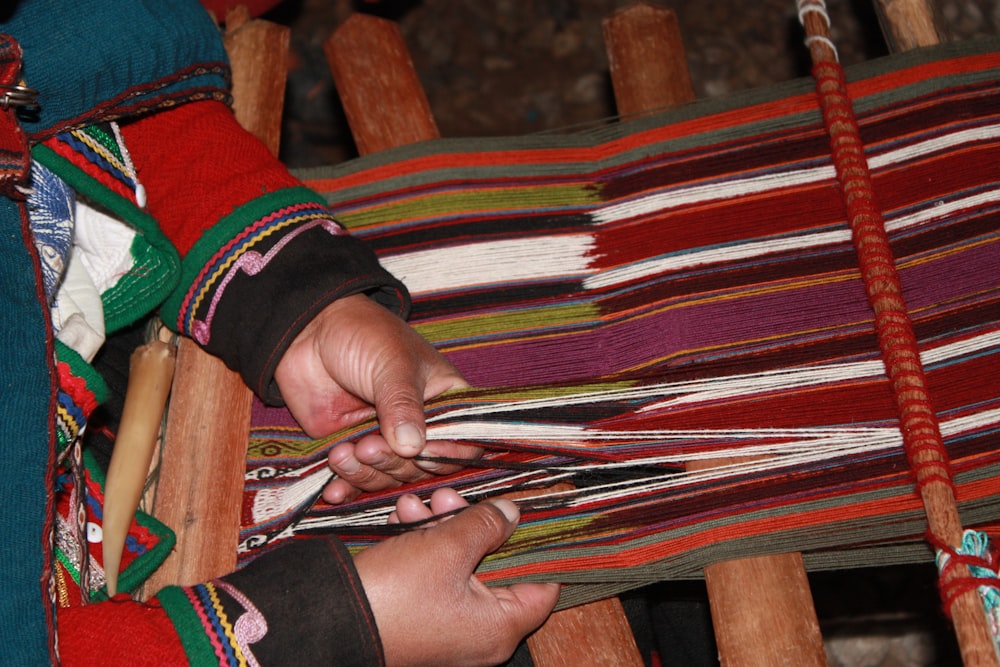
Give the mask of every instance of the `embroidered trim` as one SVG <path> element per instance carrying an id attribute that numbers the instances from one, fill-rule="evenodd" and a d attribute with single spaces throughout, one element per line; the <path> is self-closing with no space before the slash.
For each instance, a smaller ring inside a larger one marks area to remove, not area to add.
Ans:
<path id="1" fill-rule="evenodd" d="M 234 625 L 237 643 L 243 652 L 250 667 L 260 667 L 259 663 L 248 645 L 262 640 L 268 631 L 267 620 L 263 614 L 240 590 L 221 579 L 216 579 L 215 584 L 226 592 L 244 608 L 244 613 L 238 617 Z"/>
<path id="2" fill-rule="evenodd" d="M 220 665 L 250 667 L 218 596 L 216 585 L 212 582 L 187 587 L 184 589 L 189 602 L 200 621 L 204 632 L 211 644 Z"/>
<path id="3" fill-rule="evenodd" d="M 44 144 L 54 151 L 71 162 L 86 173 L 117 194 L 132 201 L 136 199 L 136 191 L 139 185 L 134 176 L 134 170 L 129 169 L 122 151 L 122 145 L 117 141 L 113 128 L 108 124 L 101 124 L 58 134 Z"/>
<path id="4" fill-rule="evenodd" d="M 251 225 L 242 233 L 218 250 L 203 267 L 192 283 L 181 304 L 177 321 L 179 329 L 204 345 L 209 342 L 212 322 L 216 308 L 229 283 L 241 272 L 252 276 L 263 270 L 280 251 L 297 236 L 316 227 L 323 228 L 332 235 L 340 235 L 344 232 L 325 207 L 311 201 L 281 208 L 263 217 Z M 274 235 L 297 225 L 294 229 L 278 240 L 263 254 L 254 249 Z M 207 302 L 207 312 L 200 319 L 198 314 Z"/>

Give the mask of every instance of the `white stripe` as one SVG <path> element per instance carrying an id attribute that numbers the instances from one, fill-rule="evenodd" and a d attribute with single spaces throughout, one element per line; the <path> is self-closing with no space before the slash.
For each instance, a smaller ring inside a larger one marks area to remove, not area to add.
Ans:
<path id="1" fill-rule="evenodd" d="M 515 239 L 477 242 L 437 249 L 422 250 L 380 257 L 382 265 L 403 282 L 414 295 L 465 289 L 513 282 L 536 281 L 557 278 L 581 278 L 594 272 L 589 266 L 589 256 L 595 247 L 592 235 L 579 233 Z"/>
<path id="2" fill-rule="evenodd" d="M 836 175 L 833 165 L 812 168 L 698 185 L 650 194 L 628 201 L 603 207 L 594 211 L 594 218 L 599 223 L 609 223 L 684 205 L 721 200 L 790 186 L 801 185 L 834 179 Z M 868 156 L 869 168 L 875 170 L 962 145 L 1000 137 L 1000 124 L 958 131 L 891 150 Z"/>
<path id="3" fill-rule="evenodd" d="M 585 289 L 603 289 L 647 277 L 700 266 L 764 256 L 774 253 L 820 247 L 849 242 L 851 237 L 850 229 L 845 228 L 839 230 L 807 233 L 696 250 L 652 258 L 608 269 L 584 279 L 583 285 Z M 886 231 L 893 232 L 927 223 L 956 213 L 963 210 L 972 210 L 1000 201 L 1000 189 L 994 189 L 949 202 L 937 202 L 907 215 L 894 218 L 887 216 Z"/>

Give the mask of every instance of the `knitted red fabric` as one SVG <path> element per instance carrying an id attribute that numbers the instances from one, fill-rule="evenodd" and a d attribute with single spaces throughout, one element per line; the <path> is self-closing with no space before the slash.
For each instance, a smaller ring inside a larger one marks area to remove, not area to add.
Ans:
<path id="1" fill-rule="evenodd" d="M 101 665 L 107 667 L 184 665 L 188 662 L 181 643 L 167 614 L 159 604 L 154 601 L 145 604 L 132 601 L 123 593 L 110 601 L 83 606 L 76 606 L 60 609 L 58 613 L 58 632 L 61 664 L 65 667 Z"/>
<path id="2" fill-rule="evenodd" d="M 220 101 L 201 101 L 181 105 L 171 110 L 153 114 L 122 126 L 122 131 L 140 180 L 147 193 L 147 208 L 183 257 L 206 229 L 241 205 L 264 194 L 300 184 L 262 143 L 240 127 L 230 109 Z"/>

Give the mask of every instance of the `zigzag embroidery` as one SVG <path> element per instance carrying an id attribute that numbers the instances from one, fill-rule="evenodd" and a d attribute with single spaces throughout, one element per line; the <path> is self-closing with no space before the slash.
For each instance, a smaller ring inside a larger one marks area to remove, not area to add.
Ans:
<path id="1" fill-rule="evenodd" d="M 203 345 L 209 343 L 211 326 L 216 308 L 229 283 L 241 271 L 249 275 L 255 275 L 265 268 L 278 253 L 297 236 L 316 227 L 321 227 L 333 235 L 340 235 L 344 231 L 326 212 L 312 204 L 285 208 L 263 219 L 253 226 L 253 234 L 247 235 L 237 247 L 238 238 L 221 250 L 214 261 L 208 263 L 192 286 L 180 311 L 179 324 L 189 335 Z M 288 227 L 296 224 L 300 225 L 281 239 L 263 255 L 250 248 L 272 235 Z M 204 319 L 197 319 L 196 314 L 210 293 L 211 295 L 208 311 Z M 297 213 L 306 205 L 311 210 L 303 214 L 286 217 L 291 213 Z"/>

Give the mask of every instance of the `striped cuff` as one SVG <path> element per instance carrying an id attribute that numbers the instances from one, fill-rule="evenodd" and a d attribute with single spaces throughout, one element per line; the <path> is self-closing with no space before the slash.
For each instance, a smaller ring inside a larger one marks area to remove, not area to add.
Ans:
<path id="1" fill-rule="evenodd" d="M 372 613 L 351 558 L 345 547 L 333 538 L 322 537 L 297 540 L 264 555 L 233 574 L 197 586 L 165 588 L 157 597 L 177 630 L 190 664 L 196 666 L 271 664 L 336 665 L 344 667 L 384 666 L 381 644 Z"/>

